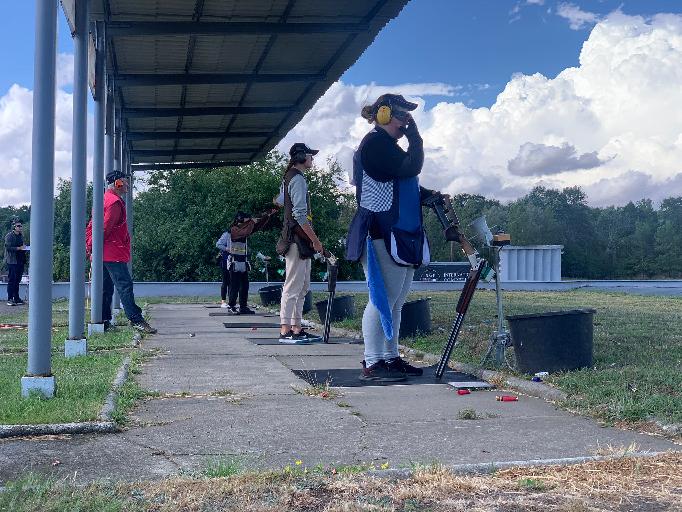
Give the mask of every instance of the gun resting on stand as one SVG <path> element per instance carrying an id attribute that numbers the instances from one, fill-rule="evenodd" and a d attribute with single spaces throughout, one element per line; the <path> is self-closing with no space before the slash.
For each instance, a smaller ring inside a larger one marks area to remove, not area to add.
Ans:
<path id="1" fill-rule="evenodd" d="M 454 348 L 466 314 L 472 298 L 482 274 L 487 268 L 486 260 L 479 257 L 478 253 L 466 237 L 460 230 L 459 221 L 450 203 L 442 194 L 436 193 L 424 200 L 423 205 L 433 209 L 443 229 L 446 240 L 458 242 L 470 263 L 471 267 L 460 296 L 456 308 L 456 316 L 451 329 L 435 373 L 437 379 L 441 379 L 445 371 Z"/>

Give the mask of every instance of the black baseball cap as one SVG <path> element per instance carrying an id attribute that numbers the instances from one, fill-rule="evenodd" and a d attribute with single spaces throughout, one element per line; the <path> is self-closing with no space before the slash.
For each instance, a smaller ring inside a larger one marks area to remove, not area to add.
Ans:
<path id="1" fill-rule="evenodd" d="M 375 103 L 377 107 L 381 105 L 389 105 L 394 108 L 397 108 L 408 111 L 414 111 L 418 106 L 418 104 L 409 101 L 405 99 L 402 95 L 398 94 L 393 94 L 389 93 L 383 95 L 379 97 Z"/>
<path id="2" fill-rule="evenodd" d="M 303 152 L 306 154 L 315 155 L 320 151 L 309 148 L 306 144 L 302 143 L 296 143 L 291 146 L 289 151 L 290 157 L 297 153 Z"/>
<path id="3" fill-rule="evenodd" d="M 115 170 L 110 172 L 106 175 L 106 181 L 109 185 L 110 184 L 114 183 L 115 180 L 120 179 L 126 179 L 129 177 L 121 171 L 119 170 Z"/>

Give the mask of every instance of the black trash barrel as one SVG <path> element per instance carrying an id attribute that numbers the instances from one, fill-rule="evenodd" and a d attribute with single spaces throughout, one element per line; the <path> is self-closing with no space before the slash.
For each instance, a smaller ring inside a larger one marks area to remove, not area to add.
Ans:
<path id="1" fill-rule="evenodd" d="M 303 314 L 305 314 L 312 310 L 312 301 L 313 297 L 312 290 L 309 290 L 306 295 L 304 300 L 303 311 L 302 309 Z"/>
<path id="2" fill-rule="evenodd" d="M 593 309 L 578 309 L 576 310 L 549 312 L 534 314 L 507 316 L 518 369 L 525 373 L 569 371 L 593 365 L 593 316 L 597 311 Z"/>
<path id="3" fill-rule="evenodd" d="M 401 313 L 401 320 L 399 334 L 399 338 L 414 337 L 420 334 L 429 334 L 432 330 L 430 308 L 430 298 L 426 298 L 407 302 L 403 305 Z"/>
<path id="4" fill-rule="evenodd" d="M 259 294 L 261 301 L 264 306 L 268 306 L 278 304 L 281 302 L 282 290 L 282 285 L 269 285 L 271 286 L 266 286 L 259 289 Z"/>
<path id="5" fill-rule="evenodd" d="M 341 296 L 335 297 L 332 304 L 331 317 L 331 321 L 334 322 L 349 318 L 354 318 L 354 301 L 353 296 L 348 295 L 346 296 Z M 321 322 L 324 324 L 326 318 L 327 306 L 328 300 L 323 300 L 315 303 Z"/>

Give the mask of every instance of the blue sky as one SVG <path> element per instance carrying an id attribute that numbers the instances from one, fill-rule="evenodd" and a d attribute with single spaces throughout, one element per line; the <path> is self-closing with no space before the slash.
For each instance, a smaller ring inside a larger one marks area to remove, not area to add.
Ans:
<path id="1" fill-rule="evenodd" d="M 400 92 L 420 102 L 415 116 L 425 139 L 425 161 L 422 177 L 425 185 L 452 193 L 478 193 L 505 201 L 519 197 L 538 185 L 559 189 L 568 186 L 582 186 L 593 205 L 618 204 L 647 197 L 656 200 L 682 194 L 682 110 L 670 107 L 682 103 L 682 0 L 411 0 L 397 19 L 391 21 L 359 59 L 280 143 L 279 150 L 301 139 L 322 150 L 318 162 L 333 158 L 344 168 L 349 168 L 353 153 L 368 126 L 358 115 L 362 105 L 384 92 Z M 34 26 L 34 0 L 4 1 L 0 32 L 0 205 L 27 203 L 30 189 Z M 68 179 L 71 171 L 71 89 L 67 85 L 70 59 L 62 57 L 57 109 L 55 176 Z M 57 51 L 68 56 L 74 52 L 69 30 L 60 9 Z"/>
<path id="2" fill-rule="evenodd" d="M 490 106 L 514 73 L 530 74 L 538 72 L 551 78 L 567 67 L 577 65 L 580 49 L 593 25 L 588 23 L 580 30 L 571 29 L 567 20 L 556 14 L 558 5 L 570 2 L 550 0 L 427 0 L 411 0 L 397 19 L 390 23 L 353 67 L 343 75 L 342 80 L 350 84 L 365 84 L 371 82 L 388 85 L 410 82 L 438 82 L 462 87 L 460 100 L 472 106 Z M 34 0 L 23 0 L 16 2 L 4 2 L 0 34 L 0 94 L 4 94 L 14 82 L 32 89 L 33 76 Z M 586 11 L 604 15 L 618 8 L 628 14 L 651 14 L 659 12 L 682 12 L 682 0 L 585 0 L 571 3 Z M 73 48 L 68 28 L 60 7 L 59 18 L 58 52 L 73 53 Z M 428 104 L 441 99 L 433 95 L 427 99 Z"/>
<path id="3" fill-rule="evenodd" d="M 546 0 L 542 4 L 516 0 L 412 0 L 398 17 L 384 30 L 356 64 L 346 72 L 342 79 L 350 84 L 362 84 L 371 81 L 386 84 L 403 83 L 406 79 L 416 82 L 442 82 L 453 85 L 461 85 L 471 96 L 472 106 L 490 106 L 514 73 L 530 74 L 539 72 L 548 77 L 554 77 L 565 68 L 577 65 L 580 50 L 593 24 L 588 24 L 578 30 L 571 29 L 567 20 L 556 14 L 558 5 L 570 2 Z M 661 12 L 682 12 L 682 0 L 600 0 L 572 2 L 586 11 L 604 15 L 618 8 L 628 14 L 651 14 Z M 488 84 L 490 88 L 482 89 L 482 84 Z"/>

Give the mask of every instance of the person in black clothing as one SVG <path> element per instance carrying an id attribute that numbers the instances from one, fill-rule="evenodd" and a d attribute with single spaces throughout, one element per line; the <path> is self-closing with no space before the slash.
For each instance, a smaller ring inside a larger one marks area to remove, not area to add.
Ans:
<path id="1" fill-rule="evenodd" d="M 8 269 L 8 282 L 7 284 L 8 306 L 23 305 L 24 301 L 19 296 L 19 284 L 23 273 L 26 260 L 26 248 L 23 237 L 22 230 L 23 226 L 21 220 L 14 220 L 12 227 L 13 228 L 5 237 L 5 259 Z"/>
<path id="2" fill-rule="evenodd" d="M 398 341 L 402 307 L 409 292 L 415 268 L 429 263 L 430 255 L 422 221 L 421 204 L 424 199 L 438 193 L 420 186 L 418 178 L 424 161 L 423 142 L 411 113 L 418 106 L 398 94 L 384 94 L 372 104 L 364 107 L 361 114 L 374 127 L 363 139 L 353 158 L 353 183 L 356 187 L 357 210 L 350 227 L 347 239 L 347 260 L 361 262 L 367 279 L 370 299 L 363 314 L 362 327 L 365 350 L 361 380 L 387 382 L 404 380 L 408 377 L 421 375 L 424 371 L 401 359 L 398 349 Z M 404 135 L 408 140 L 408 148 L 405 152 L 397 142 Z"/>

